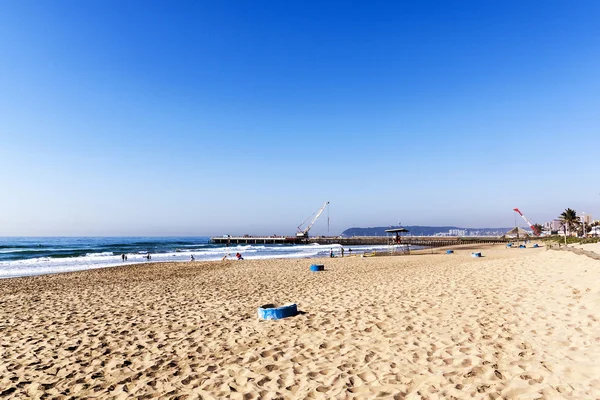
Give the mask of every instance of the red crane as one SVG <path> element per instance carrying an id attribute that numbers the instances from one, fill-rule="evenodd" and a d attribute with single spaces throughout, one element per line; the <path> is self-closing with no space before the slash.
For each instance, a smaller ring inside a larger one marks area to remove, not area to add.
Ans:
<path id="1" fill-rule="evenodd" d="M 526 218 L 518 208 L 514 208 L 513 210 L 519 214 L 524 220 L 532 230 L 533 232 L 536 236 L 540 236 L 541 232 Z"/>

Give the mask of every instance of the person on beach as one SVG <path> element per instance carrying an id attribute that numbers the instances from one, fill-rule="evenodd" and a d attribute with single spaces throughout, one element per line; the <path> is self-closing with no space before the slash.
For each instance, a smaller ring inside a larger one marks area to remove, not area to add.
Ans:
<path id="1" fill-rule="evenodd" d="M 121 257 L 123 262 L 125 261 L 125 254 L 123 253 Z"/>
<path id="2" fill-rule="evenodd" d="M 222 257 L 222 261 L 225 261 L 229 255 L 228 249 L 229 243 L 229 238 L 228 241 L 226 245 L 226 252 L 223 258 Z"/>
<path id="3" fill-rule="evenodd" d="M 344 249 L 342 246 L 341 251 L 341 256 L 343 259 L 344 255 Z"/>
<path id="4" fill-rule="evenodd" d="M 333 258 L 334 256 L 333 249 L 331 249 L 330 252 L 330 257 Z"/>
<path id="5" fill-rule="evenodd" d="M 348 251 L 349 253 L 350 256 L 352 254 L 352 250 L 350 247 Z"/>
<path id="6" fill-rule="evenodd" d="M 128 257 L 126 253 L 124 256 L 124 261 L 127 261 L 128 259 Z"/>
<path id="7" fill-rule="evenodd" d="M 242 253 L 237 252 L 239 253 L 236 253 L 236 256 L 237 260 L 244 260 L 241 254 Z"/>
<path id="8" fill-rule="evenodd" d="M 151 256 L 149 252 L 148 252 L 146 257 L 148 261 L 149 260 L 151 259 Z"/>
<path id="9" fill-rule="evenodd" d="M 192 253 L 191 258 L 192 263 L 194 261 L 195 261 L 194 255 Z"/>

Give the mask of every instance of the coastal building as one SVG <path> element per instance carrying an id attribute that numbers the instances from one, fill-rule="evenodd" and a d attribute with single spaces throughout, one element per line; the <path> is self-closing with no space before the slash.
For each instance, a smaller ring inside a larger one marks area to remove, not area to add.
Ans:
<path id="1" fill-rule="evenodd" d="M 553 220 L 544 224 L 544 230 L 550 231 L 553 232 L 560 231 L 562 228 L 561 221 L 557 219 Z"/>
<path id="2" fill-rule="evenodd" d="M 467 232 L 466 230 L 462 229 L 450 229 L 449 232 L 449 236 L 460 236 L 458 237 L 466 236 Z"/>
<path id="3" fill-rule="evenodd" d="M 581 217 L 582 224 L 583 223 L 584 223 L 588 225 L 592 223 L 593 221 L 593 219 L 591 215 L 587 214 L 583 214 Z"/>

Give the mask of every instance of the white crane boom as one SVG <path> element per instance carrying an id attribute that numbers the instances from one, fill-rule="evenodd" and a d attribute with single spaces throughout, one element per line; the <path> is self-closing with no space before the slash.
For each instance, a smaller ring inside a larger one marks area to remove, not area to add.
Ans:
<path id="1" fill-rule="evenodd" d="M 513 211 L 517 212 L 523 219 L 528 225 L 536 236 L 540 236 L 541 232 L 526 218 L 518 208 L 514 208 Z"/>
<path id="2" fill-rule="evenodd" d="M 310 217 L 301 224 L 298 227 L 298 233 L 295 235 L 298 237 L 307 237 L 309 231 L 313 225 L 323 212 L 329 203 L 329 201 L 328 201 L 324 203 L 324 204 L 316 213 L 316 214 L 312 220 L 305 229 L 300 228 L 304 225 L 304 224 Z"/>

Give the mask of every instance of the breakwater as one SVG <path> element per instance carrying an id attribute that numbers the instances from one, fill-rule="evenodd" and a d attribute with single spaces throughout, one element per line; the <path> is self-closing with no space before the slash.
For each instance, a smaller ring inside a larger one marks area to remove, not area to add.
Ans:
<path id="1" fill-rule="evenodd" d="M 392 244 L 393 238 L 390 236 L 373 236 L 339 237 L 321 236 L 306 238 L 300 238 L 289 236 L 224 236 L 222 237 L 212 237 L 211 241 L 216 244 L 309 244 L 314 243 L 323 245 L 334 244 L 339 244 L 344 246 L 371 245 L 383 245 Z M 429 247 L 437 247 L 467 244 L 484 244 L 505 243 L 511 240 L 500 237 L 453 237 L 445 236 L 441 237 L 435 236 L 402 236 L 400 242 L 402 244 L 415 245 Z"/>

